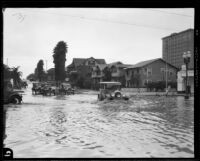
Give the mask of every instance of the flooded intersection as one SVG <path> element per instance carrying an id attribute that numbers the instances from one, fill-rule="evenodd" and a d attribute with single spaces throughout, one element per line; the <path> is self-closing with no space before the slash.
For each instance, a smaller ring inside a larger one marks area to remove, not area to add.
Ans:
<path id="1" fill-rule="evenodd" d="M 32 95 L 30 86 L 23 96 L 23 103 L 20 105 L 4 105 L 7 110 L 6 129 L 7 137 L 4 142 L 6 147 L 11 148 L 14 153 L 14 158 L 59 158 L 78 157 L 82 158 L 87 157 L 102 157 L 106 158 L 111 157 L 145 157 L 194 157 L 194 121 L 193 115 L 194 103 L 194 99 L 185 100 L 184 97 L 133 96 L 129 101 L 119 101 L 115 100 L 109 101 L 97 101 L 97 92 L 83 90 L 79 93 L 74 95 L 54 96 L 50 96 Z"/>

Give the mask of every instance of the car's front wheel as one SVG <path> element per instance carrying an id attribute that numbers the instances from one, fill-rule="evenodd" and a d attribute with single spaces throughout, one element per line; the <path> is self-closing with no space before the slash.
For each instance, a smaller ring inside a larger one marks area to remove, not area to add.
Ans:
<path id="1" fill-rule="evenodd" d="M 22 100 L 20 96 L 12 96 L 10 100 L 10 103 L 17 104 L 21 104 L 21 102 Z"/>
<path id="2" fill-rule="evenodd" d="M 121 98 L 121 96 L 122 96 L 120 92 L 116 92 L 115 95 L 116 98 Z"/>

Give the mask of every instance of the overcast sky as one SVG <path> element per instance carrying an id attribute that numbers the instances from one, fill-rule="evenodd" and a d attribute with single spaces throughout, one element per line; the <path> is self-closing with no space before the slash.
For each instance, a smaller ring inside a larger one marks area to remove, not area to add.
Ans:
<path id="1" fill-rule="evenodd" d="M 66 66 L 70 64 L 73 58 L 87 58 L 92 57 L 105 59 L 108 64 L 115 61 L 120 61 L 126 64 L 134 64 L 140 61 L 162 57 L 162 38 L 176 32 L 180 32 L 189 28 L 194 28 L 194 9 L 190 8 L 170 9 L 161 9 L 149 8 L 147 9 L 131 8 L 61 8 L 37 9 L 29 8 L 7 8 L 4 12 L 3 41 L 4 45 L 3 54 L 4 63 L 12 67 L 20 66 L 20 70 L 23 74 L 24 79 L 28 74 L 33 73 L 39 60 L 43 59 L 45 64 L 44 68 L 46 71 L 46 61 L 48 69 L 54 67 L 53 60 L 53 49 L 59 41 L 65 41 L 68 45 L 68 49 Z"/>

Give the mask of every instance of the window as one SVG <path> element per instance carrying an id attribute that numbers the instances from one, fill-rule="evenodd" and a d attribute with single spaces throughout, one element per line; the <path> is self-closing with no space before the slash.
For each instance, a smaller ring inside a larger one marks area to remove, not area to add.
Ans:
<path id="1" fill-rule="evenodd" d="M 147 68 L 143 68 L 143 74 L 145 75 L 147 72 Z"/>
<path id="2" fill-rule="evenodd" d="M 147 68 L 148 74 L 148 75 L 152 75 L 152 68 Z"/>
<path id="3" fill-rule="evenodd" d="M 115 67 L 113 67 L 112 70 L 112 72 L 115 72 L 113 73 L 117 72 L 117 68 Z"/>

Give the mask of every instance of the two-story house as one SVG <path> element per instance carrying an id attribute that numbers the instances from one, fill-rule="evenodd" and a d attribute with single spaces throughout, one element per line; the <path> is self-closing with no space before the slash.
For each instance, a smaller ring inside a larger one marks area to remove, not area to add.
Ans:
<path id="1" fill-rule="evenodd" d="M 121 82 L 123 87 L 124 85 L 125 87 L 125 68 L 132 66 L 128 64 L 124 64 L 121 62 L 115 62 L 110 64 L 109 65 L 109 66 L 111 70 L 111 74 L 112 78 L 111 81 Z"/>
<path id="2" fill-rule="evenodd" d="M 73 58 L 73 60 L 71 64 L 67 66 L 67 71 L 68 73 L 77 71 L 77 68 L 81 66 L 87 66 L 92 68 L 93 67 L 98 64 L 106 64 L 105 60 L 103 59 L 96 59 L 92 57 L 88 58 Z"/>
<path id="3" fill-rule="evenodd" d="M 108 64 L 103 64 L 95 65 L 97 66 L 93 67 L 92 72 L 92 78 L 93 86 L 95 89 L 98 88 L 99 81 L 100 82 L 104 80 L 104 70 L 106 67 L 110 71 L 111 79 L 110 81 L 114 81 L 121 82 L 123 87 L 124 85 L 125 87 L 125 71 L 124 69 L 132 65 L 122 64 L 124 63 L 117 61 L 119 62 L 115 62 Z"/>
<path id="4" fill-rule="evenodd" d="M 87 87 L 91 85 L 84 85 L 84 83 L 87 84 L 91 84 L 88 82 L 92 82 L 92 77 L 91 79 L 92 73 L 92 69 L 97 65 L 107 64 L 106 63 L 104 59 L 96 59 L 92 57 L 89 58 L 74 58 L 72 62 L 68 67 L 67 65 L 67 69 L 66 69 L 68 77 L 73 76 L 71 75 L 76 75 L 74 76 L 74 80 L 73 82 L 77 81 L 78 78 L 82 78 L 80 79 L 83 80 L 83 86 L 87 86 Z"/>
<path id="5" fill-rule="evenodd" d="M 177 73 L 178 69 L 174 66 L 168 63 L 162 59 L 160 58 L 156 58 L 158 59 L 154 59 L 140 62 L 134 65 L 130 66 L 125 69 L 126 70 L 125 75 L 126 83 L 126 87 L 143 87 L 150 82 L 166 81 L 171 82 L 176 82 L 177 78 Z"/>
<path id="6" fill-rule="evenodd" d="M 104 73 L 103 70 L 107 67 L 109 66 L 106 64 L 97 64 L 97 65 L 93 67 L 92 72 L 91 79 L 92 77 L 92 85 L 93 89 L 98 89 L 99 87 L 99 82 L 102 82 L 104 77 Z"/>

